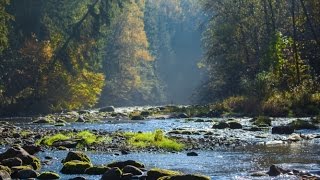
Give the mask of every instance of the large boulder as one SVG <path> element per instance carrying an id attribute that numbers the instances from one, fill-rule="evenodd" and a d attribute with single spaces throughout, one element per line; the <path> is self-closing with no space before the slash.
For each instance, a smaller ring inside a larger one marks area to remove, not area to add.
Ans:
<path id="1" fill-rule="evenodd" d="M 66 163 L 67 162 L 76 160 L 85 162 L 90 163 L 91 163 L 91 161 L 89 157 L 84 153 L 79 151 L 70 151 L 67 155 L 67 156 L 63 161 L 63 163 Z"/>
<path id="2" fill-rule="evenodd" d="M 56 173 L 52 172 L 44 172 L 40 174 L 37 178 L 37 179 L 44 180 L 51 180 L 60 179 L 60 175 Z"/>
<path id="3" fill-rule="evenodd" d="M 126 166 L 122 169 L 123 174 L 124 173 L 131 173 L 133 175 L 142 175 L 143 173 L 143 171 L 142 171 L 138 168 L 134 166 L 128 165 Z"/>
<path id="4" fill-rule="evenodd" d="M 135 115 L 137 116 L 133 116 L 132 115 L 131 120 L 145 120 L 145 117 L 144 117 L 140 115 Z"/>
<path id="5" fill-rule="evenodd" d="M 0 161 L 11 158 L 15 158 L 16 157 L 21 159 L 23 163 L 23 165 L 30 165 L 32 166 L 34 170 L 38 170 L 41 168 L 41 164 L 39 159 L 38 158 L 34 156 L 29 154 L 29 153 L 19 146 L 15 146 L 11 148 L 10 148 L 5 152 L 1 154 L 0 155 Z"/>
<path id="6" fill-rule="evenodd" d="M 293 128 L 290 126 L 274 126 L 276 127 L 272 127 L 272 134 L 290 134 L 294 133 L 294 128 Z"/>
<path id="7" fill-rule="evenodd" d="M 256 117 L 251 120 L 252 121 L 254 125 L 259 126 L 257 127 L 271 126 L 272 122 L 271 118 L 266 116 L 258 116 L 260 117 Z"/>
<path id="8" fill-rule="evenodd" d="M 16 157 L 12 158 L 9 158 L 1 161 L 1 164 L 5 166 L 11 167 L 16 166 L 21 166 L 23 162 L 22 161 L 20 158 Z"/>
<path id="9" fill-rule="evenodd" d="M 206 176 L 198 175 L 194 175 L 189 174 L 185 175 L 181 175 L 167 176 L 159 178 L 158 180 L 211 180 L 211 178 Z"/>
<path id="10" fill-rule="evenodd" d="M 307 129 L 315 130 L 319 128 L 319 127 L 315 125 L 310 122 L 305 120 L 298 119 L 293 121 L 288 125 L 290 126 L 294 129 L 296 130 Z"/>
<path id="11" fill-rule="evenodd" d="M 90 168 L 91 166 L 92 168 L 92 164 L 88 162 L 85 162 L 77 160 L 72 160 L 74 161 L 69 161 L 63 164 L 63 167 L 60 172 L 64 174 L 85 174 L 86 169 Z"/>
<path id="12" fill-rule="evenodd" d="M 115 112 L 115 110 L 114 106 L 108 106 L 106 107 L 101 108 L 100 107 L 99 112 Z"/>
<path id="13" fill-rule="evenodd" d="M 128 161 L 120 161 L 111 163 L 107 165 L 109 167 L 114 168 L 112 167 L 117 167 L 121 169 L 122 169 L 126 166 L 130 165 L 138 168 L 143 168 L 145 167 L 144 164 L 141 163 L 136 161 L 130 160 L 126 160 Z"/>
<path id="14" fill-rule="evenodd" d="M 282 169 L 274 165 L 273 165 L 271 166 L 270 167 L 270 168 L 268 172 L 265 174 L 268 174 L 270 176 L 278 176 L 282 173 Z"/>
<path id="15" fill-rule="evenodd" d="M 122 172 L 119 168 L 115 167 L 113 168 L 112 168 L 103 174 L 102 178 L 100 179 L 103 180 L 121 180 Z"/>
<path id="16" fill-rule="evenodd" d="M 11 180 L 10 174 L 6 171 L 2 170 L 0 170 L 0 180 Z"/>
<path id="17" fill-rule="evenodd" d="M 160 169 L 154 168 L 156 169 L 152 169 L 147 172 L 147 180 L 157 180 L 162 177 L 168 176 L 181 175 L 181 173 L 176 171 L 173 171 L 164 169 Z"/>

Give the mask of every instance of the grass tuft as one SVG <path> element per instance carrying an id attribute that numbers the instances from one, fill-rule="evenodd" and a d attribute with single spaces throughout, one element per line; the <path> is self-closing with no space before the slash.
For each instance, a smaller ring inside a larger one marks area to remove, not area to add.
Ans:
<path id="1" fill-rule="evenodd" d="M 178 151 L 182 151 L 185 146 L 185 145 L 176 141 L 165 136 L 162 130 L 157 130 L 154 132 L 146 132 L 142 133 L 128 132 L 124 133 L 125 137 L 129 138 L 128 139 L 128 143 L 132 146 L 134 147 L 141 148 L 156 147 L 162 149 Z"/>

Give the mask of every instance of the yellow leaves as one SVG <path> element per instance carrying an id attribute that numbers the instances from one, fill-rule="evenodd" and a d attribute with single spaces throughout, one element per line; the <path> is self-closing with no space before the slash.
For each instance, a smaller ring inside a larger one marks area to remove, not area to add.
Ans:
<path id="1" fill-rule="evenodd" d="M 135 58 L 144 60 L 145 61 L 154 61 L 154 57 L 150 55 L 150 53 L 146 50 L 141 49 L 136 51 L 135 50 L 134 56 Z"/>
<path id="2" fill-rule="evenodd" d="M 50 60 L 53 56 L 54 51 L 52 47 L 51 46 L 50 41 L 44 41 L 41 48 L 41 54 L 42 58 L 46 60 Z"/>

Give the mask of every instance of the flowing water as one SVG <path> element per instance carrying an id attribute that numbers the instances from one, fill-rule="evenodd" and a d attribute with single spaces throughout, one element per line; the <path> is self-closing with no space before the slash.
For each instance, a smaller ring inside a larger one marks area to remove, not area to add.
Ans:
<path id="1" fill-rule="evenodd" d="M 305 141 L 289 144 L 267 143 L 272 141 L 285 139 L 289 136 L 281 135 L 272 135 L 268 132 L 253 132 L 241 130 L 211 130 L 212 122 L 192 122 L 184 120 L 169 119 L 167 120 L 158 120 L 138 121 L 134 122 L 130 121 L 105 121 L 101 123 L 86 124 L 82 123 L 75 123 L 62 127 L 56 127 L 48 125 L 45 126 L 41 125 L 41 128 L 49 128 L 76 129 L 80 130 L 85 129 L 110 131 L 110 132 L 119 130 L 126 131 L 153 131 L 157 129 L 161 129 L 168 131 L 176 128 L 180 128 L 192 130 L 205 130 L 215 132 L 217 136 L 231 136 L 235 138 L 241 138 L 251 142 L 252 145 L 238 147 L 218 148 L 210 151 L 202 150 L 196 151 L 200 156 L 191 157 L 187 156 L 186 152 L 174 153 L 150 153 L 143 152 L 117 156 L 117 155 L 101 152 L 86 152 L 90 157 L 95 165 L 107 164 L 114 161 L 125 160 L 135 160 L 143 162 L 147 168 L 157 167 L 181 171 L 185 173 L 192 173 L 208 175 L 214 179 L 255 179 L 250 177 L 250 173 L 258 171 L 267 171 L 270 165 L 276 164 L 284 168 L 290 169 L 305 170 L 315 174 L 320 174 L 320 143 L 319 138 L 311 141 Z M 52 162 L 48 165 L 44 165 L 42 170 L 49 170 L 57 172 L 62 168 L 61 160 L 67 155 L 66 151 L 44 151 L 36 155 L 43 160 L 46 155 L 54 158 Z M 272 123 L 275 125 L 289 122 L 293 119 L 278 119 Z M 319 130 L 315 131 L 300 131 L 297 133 L 312 134 L 320 134 Z M 250 126 L 247 118 L 237 119 L 245 126 Z M 39 125 L 27 124 L 19 124 L 18 125 L 36 129 Z M 276 179 L 297 179 L 296 177 L 290 176 L 276 177 Z M 62 179 L 67 179 L 75 176 L 63 175 L 61 173 Z M 87 176 L 88 179 L 99 179 L 100 176 Z M 269 134 L 265 137 L 261 138 L 255 138 L 255 137 L 264 134 Z M 272 179 L 268 177 L 255 178 L 258 179 Z M 5 151 L 4 147 L 0 151 Z M 263 145 L 255 145 L 257 144 L 265 144 Z"/>

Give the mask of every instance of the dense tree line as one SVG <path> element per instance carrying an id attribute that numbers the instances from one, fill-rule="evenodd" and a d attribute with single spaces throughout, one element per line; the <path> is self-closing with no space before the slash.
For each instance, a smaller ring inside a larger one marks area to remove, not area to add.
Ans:
<path id="1" fill-rule="evenodd" d="M 211 18 L 204 36 L 204 46 L 206 53 L 203 61 L 210 75 L 210 79 L 203 85 L 200 98 L 202 102 L 213 102 L 225 100 L 225 104 L 242 106 L 248 111 L 262 112 L 277 116 L 292 114 L 297 115 L 315 114 L 319 113 L 320 101 L 319 81 L 320 69 L 320 45 L 319 41 L 320 31 L 320 2 L 315 0 L 291 0 L 287 1 L 265 0 L 206 0 L 202 1 L 204 8 Z"/>

